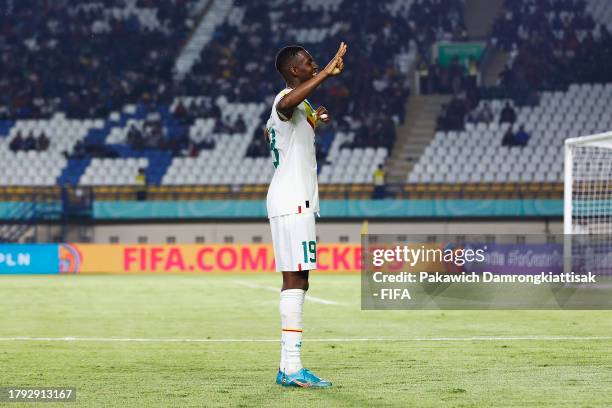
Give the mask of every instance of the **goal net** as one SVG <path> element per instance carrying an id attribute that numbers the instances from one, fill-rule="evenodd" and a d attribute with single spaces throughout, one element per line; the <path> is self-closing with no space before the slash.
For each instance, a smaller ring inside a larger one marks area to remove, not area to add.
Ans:
<path id="1" fill-rule="evenodd" d="M 604 275 L 610 275 L 612 267 L 612 132 L 569 139 L 565 142 L 564 209 L 564 229 L 567 255 L 571 254 L 571 258 L 566 257 L 566 269 L 569 261 L 573 270 L 579 269 L 595 271 Z"/>
<path id="2" fill-rule="evenodd" d="M 612 234 L 612 132 L 602 134 L 568 139 L 565 143 L 565 165 L 564 234 Z"/>

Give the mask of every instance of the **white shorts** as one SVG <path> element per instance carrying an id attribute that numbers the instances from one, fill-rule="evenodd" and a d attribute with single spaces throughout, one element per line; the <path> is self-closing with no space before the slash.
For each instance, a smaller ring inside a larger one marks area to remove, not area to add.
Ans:
<path id="1" fill-rule="evenodd" d="M 293 214 L 270 218 L 270 224 L 274 251 L 276 270 L 277 272 L 300 271 L 304 271 L 316 269 L 316 242 L 315 219 L 314 213 L 307 213 L 305 214 Z"/>

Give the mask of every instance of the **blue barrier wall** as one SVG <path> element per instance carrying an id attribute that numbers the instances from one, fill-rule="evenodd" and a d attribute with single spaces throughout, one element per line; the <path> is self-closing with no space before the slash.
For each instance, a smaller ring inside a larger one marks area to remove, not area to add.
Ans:
<path id="1" fill-rule="evenodd" d="M 474 217 L 561 217 L 563 213 L 563 200 L 323 200 L 320 205 L 322 217 L 352 218 L 415 217 L 447 218 Z M 267 218 L 265 201 L 249 200 L 211 200 L 204 201 L 100 201 L 93 204 L 94 219 L 120 219 L 175 218 L 181 219 L 200 218 Z M 15 219 L 14 215 L 19 213 L 19 207 L 27 205 L 27 203 L 13 202 L 0 202 L 0 219 Z M 44 203 L 48 210 L 61 210 L 61 203 Z"/>
<path id="2" fill-rule="evenodd" d="M 525 216 L 536 217 L 561 217 L 563 213 L 563 200 L 558 200 L 323 200 L 321 204 L 321 216 L 328 217 L 348 218 L 419 217 L 445 218 L 460 217 L 521 217 Z M 266 218 L 266 207 L 264 201 L 213 200 L 209 201 L 154 201 L 146 202 L 130 201 L 94 202 L 94 218 L 102 219 L 183 218 Z"/>

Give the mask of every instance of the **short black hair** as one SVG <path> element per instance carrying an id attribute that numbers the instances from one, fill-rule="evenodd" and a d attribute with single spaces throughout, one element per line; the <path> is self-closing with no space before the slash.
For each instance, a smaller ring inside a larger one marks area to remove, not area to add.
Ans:
<path id="1" fill-rule="evenodd" d="M 293 58 L 301 51 L 306 51 L 304 47 L 296 45 L 291 45 L 282 48 L 278 53 L 276 57 L 275 64 L 276 68 L 280 74 L 284 77 L 285 75 L 284 73 L 288 67 L 288 65 Z"/>

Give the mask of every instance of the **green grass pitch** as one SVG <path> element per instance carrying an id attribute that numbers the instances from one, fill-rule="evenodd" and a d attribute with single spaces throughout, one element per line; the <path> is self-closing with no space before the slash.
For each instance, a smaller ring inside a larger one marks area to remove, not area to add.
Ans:
<path id="1" fill-rule="evenodd" d="M 240 275 L 142 276 L 0 276 L 0 386 L 76 386 L 78 401 L 70 406 L 113 407 L 135 406 L 192 407 L 593 407 L 612 407 L 612 311 L 360 311 L 359 276 L 312 274 L 310 295 L 339 303 L 325 304 L 306 301 L 303 363 L 335 384 L 329 390 L 287 389 L 274 384 L 279 355 L 278 294 L 270 289 L 279 286 L 278 274 Z M 199 341 L 160 341 L 164 339 L 191 339 Z M 50 403 L 44 406 L 68 406 Z"/>

